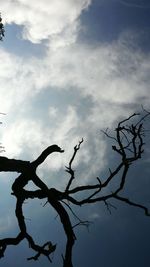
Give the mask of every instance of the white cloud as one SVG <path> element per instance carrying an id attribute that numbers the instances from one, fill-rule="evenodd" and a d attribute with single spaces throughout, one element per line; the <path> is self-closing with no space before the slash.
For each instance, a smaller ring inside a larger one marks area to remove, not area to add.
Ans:
<path id="1" fill-rule="evenodd" d="M 0 80 L 1 88 L 0 93 L 2 101 L 1 106 L 1 112 L 8 112 L 18 107 L 24 103 L 24 107 L 34 97 L 41 91 L 50 86 L 57 88 L 60 90 L 71 90 L 72 87 L 76 88 L 79 94 L 83 96 L 90 96 L 96 103 L 106 101 L 120 104 L 121 103 L 131 103 L 136 102 L 140 97 L 145 98 L 148 103 L 150 97 L 148 90 L 150 65 L 149 62 L 149 56 L 143 54 L 138 51 L 131 51 L 126 47 L 120 47 L 120 44 L 109 46 L 107 47 L 92 47 L 80 45 L 74 45 L 64 49 L 60 49 L 56 52 L 49 52 L 43 59 L 36 58 L 26 59 L 20 58 L 0 49 L 0 56 L 3 63 L 0 67 Z"/>
<path id="2" fill-rule="evenodd" d="M 149 105 L 150 101 L 149 87 L 150 55 L 143 53 L 136 48 L 134 49 L 128 44 L 132 34 L 123 35 L 115 42 L 108 45 L 87 45 L 77 42 L 77 36 L 81 26 L 79 20 L 81 12 L 90 5 L 91 0 L 56 0 L 52 1 L 46 0 L 40 1 L 30 0 L 1 0 L 1 10 L 4 18 L 9 23 L 15 23 L 23 26 L 23 37 L 37 44 L 46 38 L 50 41 L 47 44 L 47 51 L 42 58 L 19 56 L 14 55 L 0 48 L 1 63 L 0 68 L 0 92 L 1 106 L 0 111 L 7 113 L 2 127 L 0 140 L 5 147 L 6 151 L 5 155 L 11 158 L 16 158 L 33 161 L 48 145 L 56 143 L 65 149 L 65 153 L 56 153 L 47 159 L 39 171 L 39 175 L 44 179 L 52 179 L 54 173 L 54 180 L 47 181 L 53 186 L 51 182 L 57 179 L 56 171 L 68 164 L 73 152 L 73 148 L 83 136 L 84 141 L 73 165 L 76 177 L 74 183 L 88 183 L 86 182 L 96 183 L 96 176 L 101 176 L 101 171 L 107 168 L 107 157 L 106 152 L 107 144 L 100 133 L 101 129 L 114 126 L 114 121 L 122 116 L 126 116 L 133 111 L 133 104 Z M 14 227 L 14 221 L 10 220 L 10 216 L 4 216 L 5 221 L 0 219 L 0 230 L 5 232 Z M 46 105 L 46 100 L 51 97 L 50 90 L 60 99 L 60 105 Z M 88 210 L 89 219 L 98 220 L 105 218 L 95 211 Z M 61 187 L 68 177 L 63 171 L 56 183 L 56 187 Z M 77 102 L 72 101 L 73 94 L 67 95 L 72 91 L 78 95 Z M 61 104 L 61 95 L 68 97 L 62 109 Z M 38 106 L 41 105 L 42 114 L 39 119 Z M 90 99 L 88 106 L 84 106 L 86 102 L 84 98 Z M 6 173 L 4 179 L 2 176 L 2 181 L 8 181 Z M 41 96 L 45 95 L 45 103 Z M 45 168 L 48 174 L 45 178 Z"/>
<path id="3" fill-rule="evenodd" d="M 150 104 L 149 86 L 150 56 L 131 46 L 133 38 L 130 33 L 123 34 L 116 42 L 110 44 L 88 45 L 77 43 L 76 36 L 78 32 L 76 25 L 79 24 L 79 17 L 83 9 L 88 7 L 91 1 L 70 1 L 64 0 L 62 9 L 56 5 L 61 5 L 60 1 L 55 1 L 52 9 L 46 8 L 49 2 L 41 2 L 38 10 L 38 14 L 37 18 L 35 17 L 37 5 L 33 2 L 24 1 L 17 2 L 12 8 L 12 1 L 6 3 L 2 0 L 2 10 L 8 11 L 9 23 L 24 24 L 27 28 L 26 37 L 33 41 L 39 41 L 43 38 L 49 38 L 50 44 L 47 48 L 47 53 L 41 58 L 37 57 L 26 58 L 13 55 L 3 49 L 0 50 L 0 57 L 3 63 L 0 67 L 0 81 L 1 87 L 0 91 L 1 105 L 1 111 L 8 113 L 9 123 L 3 131 L 1 140 L 4 144 L 6 148 L 7 154 L 11 157 L 19 155 L 24 151 L 31 151 L 31 158 L 37 156 L 48 144 L 57 143 L 66 149 L 64 156 L 56 155 L 51 163 L 46 163 L 48 168 L 60 168 L 65 162 L 69 160 L 73 148 L 83 136 L 85 138 L 84 149 L 80 151 L 79 155 L 75 163 L 76 166 L 81 162 L 87 165 L 93 162 L 91 166 L 90 171 L 87 175 L 93 174 L 104 167 L 106 163 L 105 155 L 106 145 L 99 135 L 99 131 L 107 126 L 111 126 L 118 117 L 128 115 L 132 110 L 132 104 Z M 44 116 L 42 121 L 31 115 L 29 119 L 27 110 L 31 108 L 34 99 L 40 98 L 40 92 L 47 94 L 53 88 L 59 99 L 59 92 L 67 94 L 68 91 L 75 90 L 82 108 L 80 112 L 78 109 L 78 103 L 72 107 L 69 102 L 64 108 L 65 112 L 61 112 L 61 107 L 51 107 L 48 109 L 45 108 L 45 112 L 51 119 L 54 118 L 55 123 L 49 125 Z M 83 97 L 89 97 L 94 104 L 91 108 L 87 108 L 86 114 L 82 117 L 80 113 L 85 109 L 82 103 Z M 48 22 L 51 26 L 56 23 L 58 27 L 54 28 L 56 33 L 53 33 L 51 27 L 47 33 Z M 25 12 L 27 5 L 31 13 Z M 71 35 L 72 41 L 66 41 Z M 53 12 L 52 16 L 47 12 Z M 68 17 L 63 21 L 64 16 Z M 43 30 L 43 37 L 40 35 Z M 53 13 L 57 13 L 56 18 Z M 126 110 L 126 105 L 128 105 L 128 110 Z M 75 33 L 71 30 L 74 28 Z M 12 11 L 14 7 L 14 14 Z M 46 126 L 42 123 L 45 122 Z"/>
<path id="4" fill-rule="evenodd" d="M 134 52 L 127 47 L 122 45 L 119 43 L 106 46 L 92 47 L 88 46 L 76 45 L 62 51 L 60 50 L 55 54 L 50 52 L 51 66 L 55 66 L 50 75 L 50 81 L 53 86 L 63 87 L 67 87 L 71 85 L 79 89 L 82 94 L 91 96 L 96 101 L 102 100 L 119 103 L 131 103 L 137 100 L 138 97 L 148 96 L 148 87 L 149 79 L 148 75 L 150 66 L 149 63 L 149 55 L 148 57 L 138 51 L 134 51 Z"/>
<path id="5" fill-rule="evenodd" d="M 77 140 L 76 133 L 73 133 L 73 129 L 77 128 L 78 124 L 78 118 L 75 111 L 72 107 L 68 107 L 68 109 L 65 117 L 59 113 L 60 116 L 56 119 L 56 123 L 55 127 L 49 127 L 49 124 L 43 127 L 43 124 L 33 120 L 32 118 L 28 119 L 23 117 L 16 118 L 13 122 L 2 127 L 2 134 L 1 141 L 5 148 L 8 157 L 18 157 L 24 151 L 30 158 L 26 160 L 32 160 L 39 156 L 43 149 L 52 144 L 56 143 L 64 148 L 65 148 L 69 140 L 69 147 L 68 152 L 76 144 Z M 53 156 L 54 160 L 50 166 L 52 168 L 58 168 L 62 167 L 62 156 Z"/>
<path id="6" fill-rule="evenodd" d="M 1 111 L 8 112 L 9 124 L 3 130 L 4 134 L 1 139 L 6 148 L 7 153 L 10 157 L 17 156 L 28 149 L 35 157 L 48 145 L 55 143 L 65 146 L 68 154 L 65 154 L 65 159 L 69 160 L 72 149 L 83 136 L 88 143 L 86 148 L 84 144 L 84 149 L 80 151 L 76 164 L 81 161 L 87 165 L 92 159 L 92 152 L 94 148 L 95 158 L 91 168 L 91 174 L 106 165 L 104 159 L 106 147 L 101 139 L 95 140 L 101 136 L 97 133 L 102 129 L 108 126 L 110 127 L 118 117 L 122 115 L 126 116 L 133 108 L 126 110 L 124 104 L 138 103 L 139 99 L 143 98 L 145 102 L 149 103 L 150 98 L 148 90 L 150 65 L 149 62 L 149 57 L 138 51 L 132 51 L 127 45 L 123 45 L 121 38 L 117 43 L 103 47 L 102 45 L 97 47 L 80 45 L 75 44 L 68 47 L 51 52 L 51 49 L 43 59 L 36 58 L 24 59 L 8 53 L 1 49 L 0 55 L 4 63 L 0 67 L 0 82 L 1 86 L 0 95 L 2 100 L 1 107 Z M 74 87 L 82 104 L 82 97 L 90 96 L 95 105 L 88 110 L 83 122 L 77 107 L 75 108 L 70 105 L 65 107 L 65 113 L 61 113 L 61 110 L 57 106 L 57 117 L 56 110 L 52 107 L 45 112 L 55 116 L 55 123 L 51 127 L 43 125 L 42 121 L 32 118 L 28 119 L 26 111 L 32 104 L 33 98 L 38 99 L 39 92 L 45 92 L 45 96 L 52 87 L 55 87 L 55 93 L 59 95 L 60 90 L 66 93 Z M 56 155 L 51 165 L 47 164 L 50 168 L 60 168 L 64 163 L 61 156 Z M 89 142 L 94 146 L 90 148 Z M 101 153 L 99 156 L 99 148 L 101 148 Z M 98 163 L 101 162 L 101 167 Z M 145 104 L 143 102 L 138 104 Z"/>
<path id="7" fill-rule="evenodd" d="M 83 164 L 87 165 L 91 164 L 89 173 L 89 168 L 82 179 L 82 182 L 88 179 L 91 174 L 94 175 L 94 173 L 105 167 L 104 156 L 106 145 L 100 137 L 94 133 L 94 130 L 97 129 L 97 125 L 93 128 L 90 123 L 85 127 L 86 122 L 88 123 L 87 118 L 84 125 L 81 120 L 81 119 L 77 114 L 75 108 L 69 106 L 65 114 L 59 111 L 58 115 L 55 119 L 55 124 L 50 127 L 49 124 L 43 126 L 42 121 L 35 120 L 31 118 L 20 117 L 15 119 L 14 121 L 4 125 L 1 130 L 1 141 L 4 146 L 6 151 L 5 155 L 10 158 L 19 158 L 31 161 L 37 158 L 41 152 L 48 146 L 55 143 L 62 147 L 66 151 L 63 154 L 55 153 L 49 158 L 45 162 L 41 168 L 43 174 L 44 169 L 58 170 L 68 165 L 71 158 L 74 150 L 74 146 L 78 144 L 82 137 L 84 137 L 84 141 L 78 154 L 74 162 L 73 166 L 77 169 L 78 164 Z"/>
<path id="8" fill-rule="evenodd" d="M 9 24 L 14 23 L 19 25 L 23 25 L 24 29 L 23 30 L 23 38 L 29 40 L 34 43 L 37 43 L 44 39 L 52 39 L 54 46 L 54 39 L 56 39 L 57 45 L 63 45 L 63 35 L 65 42 L 71 42 L 71 40 L 75 38 L 77 34 L 76 29 L 77 25 L 78 25 L 77 21 L 79 17 L 83 10 L 87 8 L 90 4 L 92 0 L 62 0 L 64 1 L 54 0 L 49 1 L 47 0 L 39 1 L 31 0 L 33 1 L 25 0 L 26 1 L 18 0 L 15 1 L 11 0 L 7 1 L 3 0 L 1 2 L 1 11 L 4 15 L 4 22 L 7 22 Z"/>

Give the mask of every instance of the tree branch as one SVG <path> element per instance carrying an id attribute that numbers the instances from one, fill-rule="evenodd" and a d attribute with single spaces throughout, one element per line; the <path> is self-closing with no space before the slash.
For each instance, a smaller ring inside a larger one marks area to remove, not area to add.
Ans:
<path id="1" fill-rule="evenodd" d="M 74 152 L 65 171 L 71 175 L 64 191 L 60 191 L 55 188 L 49 188 L 39 177 L 36 173 L 38 166 L 44 162 L 48 156 L 54 152 L 64 153 L 64 151 L 59 146 L 55 145 L 50 146 L 43 151 L 37 159 L 32 162 L 13 159 L 9 159 L 5 157 L 0 157 L 0 172 L 5 171 L 18 172 L 20 174 L 15 180 L 12 186 L 12 193 L 16 198 L 16 208 L 15 212 L 20 230 L 19 234 L 14 238 L 5 238 L 0 240 L 0 258 L 3 257 L 7 246 L 12 245 L 17 245 L 24 239 L 28 240 L 29 246 L 37 253 L 33 256 L 28 258 L 28 260 L 38 260 L 41 255 L 46 256 L 51 263 L 52 261 L 49 255 L 56 250 L 56 244 L 52 245 L 51 241 L 47 241 L 44 245 L 40 246 L 34 242 L 32 236 L 27 233 L 26 225 L 22 207 L 26 199 L 33 199 L 35 198 L 42 199 L 46 198 L 48 203 L 54 208 L 58 215 L 63 226 L 65 234 L 67 238 L 65 256 L 63 256 L 63 267 L 73 267 L 72 260 L 72 251 L 76 238 L 73 230 L 75 226 L 82 225 L 88 226 L 89 222 L 85 220 L 80 220 L 73 211 L 71 204 L 78 206 L 100 202 L 104 203 L 108 211 L 111 212 L 112 205 L 107 200 L 115 199 L 123 202 L 129 205 L 134 206 L 143 210 L 148 217 L 150 214 L 148 208 L 143 205 L 133 202 L 127 198 L 122 197 L 118 195 L 125 187 L 127 177 L 131 164 L 134 164 L 137 160 L 141 158 L 144 151 L 143 147 L 145 142 L 143 141 L 145 130 L 144 132 L 143 123 L 150 113 L 145 111 L 146 113 L 136 122 L 130 122 L 140 115 L 135 113 L 127 118 L 119 122 L 115 131 L 115 136 L 113 136 L 107 132 L 104 132 L 106 136 L 115 142 L 112 146 L 112 150 L 119 155 L 120 158 L 117 166 L 112 170 L 104 181 L 97 177 L 97 183 L 86 185 L 79 185 L 73 188 L 71 188 L 73 181 L 75 178 L 75 172 L 72 167 L 72 165 L 83 141 L 83 138 L 74 148 Z M 78 221 L 75 225 L 72 225 L 69 215 L 62 203 L 66 205 Z M 40 189 L 32 191 L 26 190 L 25 187 L 30 180 Z M 117 184 L 115 181 L 113 192 L 106 193 L 106 188 L 110 185 L 110 190 L 116 175 L 119 181 Z M 80 193 L 80 199 L 75 198 L 77 193 Z M 65 202 L 66 199 L 68 203 Z"/>

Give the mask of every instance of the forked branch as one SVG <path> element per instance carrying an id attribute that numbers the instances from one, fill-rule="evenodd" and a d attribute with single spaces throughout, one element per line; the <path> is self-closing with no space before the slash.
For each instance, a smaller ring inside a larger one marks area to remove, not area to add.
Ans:
<path id="1" fill-rule="evenodd" d="M 16 198 L 16 208 L 15 212 L 19 227 L 19 232 L 17 236 L 13 238 L 5 238 L 0 240 L 0 258 L 4 256 L 6 249 L 9 245 L 18 245 L 22 240 L 26 239 L 29 245 L 36 253 L 34 256 L 28 257 L 28 260 L 38 260 L 41 255 L 43 255 L 47 257 L 50 263 L 52 262 L 51 255 L 56 249 L 56 244 L 52 244 L 52 241 L 47 241 L 41 246 L 35 243 L 31 235 L 28 234 L 23 212 L 23 204 L 26 199 L 32 199 L 36 198 L 41 199 L 46 199 L 46 203 L 54 208 L 59 217 L 67 239 L 65 254 L 63 257 L 63 267 L 73 267 L 72 258 L 72 252 L 76 237 L 74 233 L 74 228 L 79 225 L 89 226 L 89 222 L 86 220 L 80 220 L 80 219 L 73 210 L 72 205 L 81 206 L 98 202 L 104 203 L 110 213 L 113 206 L 110 201 L 113 199 L 123 202 L 128 205 L 142 209 L 148 217 L 150 214 L 148 208 L 143 205 L 134 202 L 127 197 L 122 197 L 121 194 L 125 187 L 128 173 L 131 165 L 141 158 L 144 152 L 144 137 L 145 131 L 143 125 L 144 121 L 150 114 L 150 113 L 144 110 L 143 109 L 144 115 L 134 114 L 119 122 L 113 134 L 108 133 L 108 130 L 104 131 L 104 134 L 113 141 L 112 150 L 118 154 L 119 158 L 117 166 L 110 170 L 108 176 L 103 180 L 97 177 L 94 184 L 80 185 L 80 181 L 76 181 L 77 186 L 73 187 L 73 181 L 75 178 L 75 171 L 73 168 L 73 164 L 79 150 L 83 142 L 83 138 L 74 148 L 73 154 L 66 169 L 66 171 L 70 176 L 64 191 L 60 191 L 55 188 L 49 188 L 36 173 L 38 166 L 44 162 L 49 155 L 55 152 L 61 153 L 65 152 L 59 146 L 53 145 L 45 149 L 36 160 L 32 162 L 13 159 L 9 159 L 5 157 L 0 157 L 0 172 L 18 172 L 19 176 L 15 180 L 12 186 L 12 193 Z M 25 187 L 30 180 L 39 188 L 37 190 L 31 191 L 25 189 Z M 71 212 L 71 214 L 78 220 L 73 226 L 67 207 Z M 111 190 L 115 176 L 118 180 L 118 183 L 114 182 L 113 190 Z M 111 189 L 109 191 L 103 190 L 107 188 Z"/>

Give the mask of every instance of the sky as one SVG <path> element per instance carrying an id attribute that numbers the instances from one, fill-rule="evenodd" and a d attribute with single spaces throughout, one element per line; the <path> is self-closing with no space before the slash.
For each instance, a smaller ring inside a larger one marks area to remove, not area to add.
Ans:
<path id="1" fill-rule="evenodd" d="M 7 115 L 1 115 L 2 124 L 0 134 L 0 140 L 5 149 L 1 155 L 14 158 L 32 161 L 48 146 L 56 143 L 64 149 L 66 153 L 50 156 L 38 171 L 39 175 L 48 185 L 62 190 L 69 179 L 64 170 L 73 152 L 73 148 L 83 136 L 84 142 L 73 164 L 76 171 L 76 184 L 82 183 L 87 184 L 98 176 L 106 176 L 110 165 L 115 166 L 117 160 L 111 149 L 111 143 L 100 131 L 107 128 L 113 129 L 118 121 L 141 109 L 141 105 L 148 110 L 150 106 L 149 84 L 150 80 L 150 4 L 148 0 L 44 0 L 40 1 L 30 0 L 1 0 L 0 9 L 5 27 L 5 38 L 0 44 L 0 92 L 1 106 L 0 111 Z M 82 226 L 76 229 L 77 241 L 75 245 L 73 257 L 74 267 L 86 266 L 105 267 L 146 267 L 149 263 L 149 256 L 150 218 L 146 217 L 140 210 L 115 202 L 117 209 L 113 209 L 110 215 L 103 203 L 84 207 L 75 211 L 82 218 L 93 222 L 88 230 Z M 63 253 L 65 238 L 62 227 L 54 211 L 46 205 L 43 209 L 44 201 L 32 200 L 24 205 L 25 216 L 28 228 L 38 242 L 45 242 L 48 238 L 58 244 L 52 266 L 57 267 L 62 266 L 61 254 Z M 144 158 L 130 170 L 126 193 L 133 199 L 150 207 L 149 180 L 149 163 L 150 159 L 149 148 L 150 141 L 147 135 Z M 18 228 L 14 213 L 15 200 L 11 195 L 11 186 L 17 174 L 6 174 L 0 173 L 0 209 L 1 213 L 0 226 L 0 238 L 17 235 Z M 29 267 L 49 266 L 48 260 L 43 257 L 37 262 L 27 262 L 26 258 L 31 255 L 27 242 L 22 242 L 18 247 L 11 247 L 7 249 L 5 258 L 1 259 L 1 266 Z M 145 122 L 147 128 L 150 122 Z M 30 183 L 29 188 L 34 187 Z"/>

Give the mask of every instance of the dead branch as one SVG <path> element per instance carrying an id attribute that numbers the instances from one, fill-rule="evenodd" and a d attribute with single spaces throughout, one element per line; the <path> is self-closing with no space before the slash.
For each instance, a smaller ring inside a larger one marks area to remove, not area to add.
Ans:
<path id="1" fill-rule="evenodd" d="M 65 151 L 56 145 L 50 146 L 43 151 L 37 159 L 32 162 L 13 159 L 9 159 L 6 157 L 0 157 L 0 172 L 18 172 L 19 176 L 15 180 L 12 186 L 12 193 L 16 198 L 16 208 L 15 212 L 19 228 L 19 234 L 13 238 L 5 238 L 0 240 L 0 258 L 4 256 L 6 250 L 9 245 L 18 245 L 22 240 L 27 239 L 29 246 L 37 253 L 33 256 L 26 259 L 30 260 L 38 260 L 41 255 L 46 256 L 51 263 L 52 261 L 50 256 L 56 249 L 56 244 L 52 244 L 49 240 L 41 246 L 35 243 L 31 235 L 28 234 L 25 220 L 23 212 L 23 205 L 27 199 L 32 199 L 36 198 L 41 199 L 46 199 L 46 203 L 52 206 L 56 212 L 64 229 L 67 238 L 65 255 L 63 257 L 63 267 L 73 267 L 72 260 L 72 252 L 76 237 L 74 233 L 74 228 L 82 225 L 88 227 L 90 222 L 86 220 L 81 220 L 75 213 L 71 205 L 81 206 L 98 202 L 104 203 L 108 211 L 111 213 L 111 208 L 117 208 L 109 202 L 113 199 L 117 200 L 134 207 L 144 210 L 146 216 L 150 216 L 148 208 L 143 205 L 134 202 L 127 198 L 120 195 L 125 187 L 128 173 L 131 165 L 141 158 L 144 152 L 144 138 L 145 132 L 143 124 L 150 114 L 150 112 L 143 110 L 144 114 L 140 118 L 140 115 L 135 113 L 118 123 L 113 135 L 107 132 L 107 130 L 103 133 L 115 143 L 112 146 L 112 151 L 119 155 L 118 165 L 109 171 L 108 177 L 106 177 L 104 181 L 97 177 L 95 184 L 79 185 L 73 187 L 73 181 L 75 178 L 75 171 L 72 167 L 73 163 L 83 141 L 83 138 L 74 148 L 73 154 L 66 169 L 70 176 L 69 180 L 64 191 L 60 191 L 55 188 L 48 188 L 46 184 L 40 179 L 36 173 L 38 166 L 44 162 L 49 155 L 55 152 L 63 153 Z M 119 180 L 119 182 L 115 184 L 113 191 L 106 193 L 105 188 L 112 184 L 116 175 Z M 25 187 L 30 180 L 40 189 L 32 191 L 26 190 Z M 69 209 L 71 213 L 77 220 L 76 224 L 72 225 L 71 219 L 68 212 L 65 208 L 64 205 Z M 80 199 L 76 198 L 76 193 L 80 193 Z"/>

